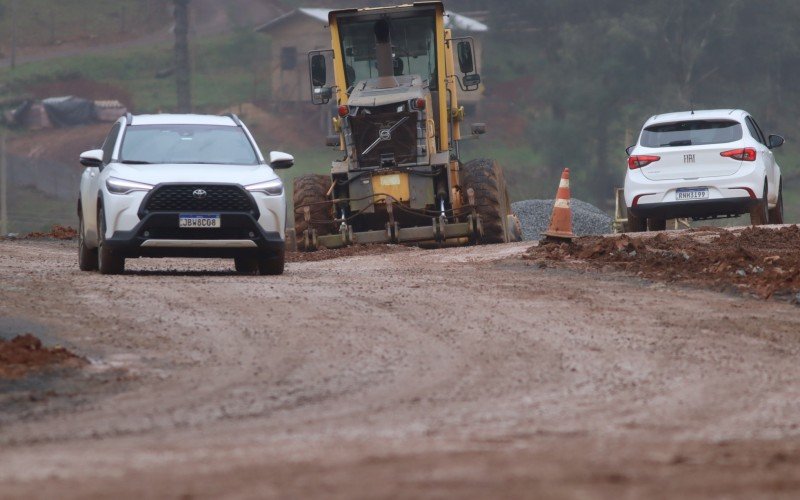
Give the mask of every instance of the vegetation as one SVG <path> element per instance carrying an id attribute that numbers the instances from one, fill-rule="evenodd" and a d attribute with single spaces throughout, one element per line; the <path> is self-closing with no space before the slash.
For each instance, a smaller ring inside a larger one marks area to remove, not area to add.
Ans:
<path id="1" fill-rule="evenodd" d="M 800 110 L 800 91 L 796 84 L 800 74 L 800 50 L 794 21 L 800 13 L 800 3 L 790 0 L 747 2 L 743 0 L 638 0 L 510 0 L 500 9 L 491 9 L 493 30 L 485 56 L 483 72 L 489 82 L 511 82 L 532 77 L 535 84 L 525 89 L 519 106 L 528 124 L 523 138 L 539 152 L 552 180 L 563 166 L 574 166 L 594 189 L 585 195 L 592 201 L 601 203 L 610 199 L 613 187 L 622 183 L 625 147 L 634 141 L 643 122 L 652 114 L 690 109 L 743 108 L 753 113 L 767 133 L 783 133 L 790 144 L 776 153 L 787 178 L 797 179 L 797 153 L 792 149 L 791 140 L 798 135 L 797 115 Z M 787 195 L 787 210 L 800 216 L 800 206 L 788 206 L 797 196 Z"/>

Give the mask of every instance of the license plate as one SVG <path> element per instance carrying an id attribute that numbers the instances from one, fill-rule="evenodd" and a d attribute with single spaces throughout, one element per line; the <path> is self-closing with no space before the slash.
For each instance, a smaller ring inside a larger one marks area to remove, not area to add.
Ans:
<path id="1" fill-rule="evenodd" d="M 709 190 L 706 188 L 695 188 L 691 189 L 678 189 L 676 193 L 676 200 L 700 200 L 709 198 Z"/>
<path id="2" fill-rule="evenodd" d="M 198 214 L 186 215 L 181 214 L 179 217 L 179 228 L 221 228 L 221 215 Z"/>

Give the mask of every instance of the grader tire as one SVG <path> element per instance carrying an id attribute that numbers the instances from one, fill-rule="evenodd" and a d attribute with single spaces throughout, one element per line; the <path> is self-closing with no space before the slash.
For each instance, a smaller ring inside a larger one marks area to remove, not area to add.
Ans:
<path id="1" fill-rule="evenodd" d="M 318 236 L 331 234 L 332 226 L 332 206 L 328 203 L 327 192 L 331 184 L 331 180 L 328 176 L 316 174 L 307 174 L 294 179 L 294 186 L 293 201 L 295 209 L 294 215 L 297 244 L 298 249 L 302 251 L 309 250 L 305 248 L 304 233 L 310 226 L 316 230 Z M 310 211 L 311 225 L 306 222 L 303 207 L 309 205 Z"/>
<path id="2" fill-rule="evenodd" d="M 467 203 L 466 194 L 469 188 L 473 188 L 475 196 L 476 210 L 481 219 L 484 233 L 480 243 L 489 244 L 507 242 L 507 235 L 506 226 L 508 222 L 506 216 L 511 213 L 507 188 L 501 167 L 494 160 L 486 159 L 478 159 L 467 163 L 461 167 L 461 188 Z"/>

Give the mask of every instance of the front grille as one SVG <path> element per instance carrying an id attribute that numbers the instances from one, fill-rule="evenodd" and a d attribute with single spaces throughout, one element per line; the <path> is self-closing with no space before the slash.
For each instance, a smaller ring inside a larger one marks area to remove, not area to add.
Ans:
<path id="1" fill-rule="evenodd" d="M 374 167 L 381 166 L 387 158 L 392 159 L 396 165 L 417 163 L 417 113 L 392 113 L 373 115 L 355 116 L 349 118 L 352 130 L 352 135 L 358 155 L 359 164 L 363 167 Z M 377 143 L 373 149 L 365 153 L 381 136 L 382 130 L 387 139 Z M 401 120 L 405 121 L 398 125 Z"/>
<path id="2" fill-rule="evenodd" d="M 144 213 L 159 212 L 243 212 L 256 214 L 257 210 L 250 195 L 241 186 L 229 185 L 215 185 L 188 184 L 184 185 L 168 185 L 157 187 L 146 200 Z M 199 199 L 193 194 L 198 190 L 207 192 L 204 198 Z"/>

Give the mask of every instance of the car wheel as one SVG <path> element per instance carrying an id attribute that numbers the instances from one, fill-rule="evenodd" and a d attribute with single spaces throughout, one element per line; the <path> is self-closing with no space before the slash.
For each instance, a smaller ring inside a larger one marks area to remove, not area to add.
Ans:
<path id="1" fill-rule="evenodd" d="M 279 275 L 283 274 L 285 267 L 285 250 L 282 249 L 274 255 L 262 256 L 258 260 L 258 269 L 261 275 Z"/>
<path id="2" fill-rule="evenodd" d="M 650 231 L 662 231 L 666 230 L 666 219 L 650 218 L 648 221 L 648 226 Z"/>
<path id="3" fill-rule="evenodd" d="M 646 219 L 638 217 L 629 211 L 628 210 L 627 215 L 626 232 L 643 232 L 647 230 L 646 223 Z"/>
<path id="4" fill-rule="evenodd" d="M 257 258 L 253 257 L 236 257 L 234 260 L 235 265 L 235 269 L 238 274 L 245 275 L 254 275 L 258 274 L 259 268 L 259 262 Z"/>
<path id="5" fill-rule="evenodd" d="M 766 181 L 765 183 L 762 197 L 750 210 L 750 215 L 751 225 L 756 226 L 768 224 L 769 218 L 767 200 L 768 191 Z"/>
<path id="6" fill-rule="evenodd" d="M 768 222 L 771 224 L 784 224 L 783 202 L 782 187 L 782 180 L 779 186 L 779 190 L 778 199 L 775 207 L 769 210 L 768 215 Z"/>
<path id="7" fill-rule="evenodd" d="M 124 258 L 114 254 L 105 242 L 106 225 L 104 211 L 102 207 L 98 210 L 99 239 L 99 246 L 97 251 L 98 257 L 98 269 L 100 274 L 109 275 L 123 274 L 124 270 L 125 259 Z"/>
<path id="8" fill-rule="evenodd" d="M 93 271 L 98 269 L 98 253 L 97 249 L 91 249 L 86 246 L 85 241 L 84 222 L 82 212 L 79 216 L 78 243 L 78 260 L 80 271 Z"/>

